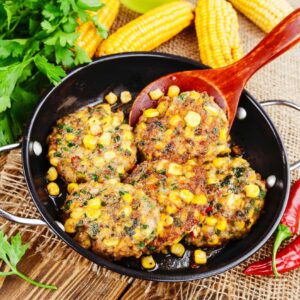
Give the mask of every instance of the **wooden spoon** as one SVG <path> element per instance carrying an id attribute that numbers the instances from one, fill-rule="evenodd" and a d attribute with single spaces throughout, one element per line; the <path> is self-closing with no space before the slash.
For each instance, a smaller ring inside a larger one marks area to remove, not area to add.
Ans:
<path id="1" fill-rule="evenodd" d="M 149 92 L 158 88 L 167 93 L 168 87 L 172 85 L 176 85 L 180 87 L 181 91 L 195 90 L 201 92 L 205 92 L 214 97 L 216 102 L 226 113 L 231 127 L 235 116 L 241 94 L 245 85 L 255 72 L 268 63 L 286 51 L 300 41 L 300 9 L 297 9 L 288 16 L 269 33 L 252 51 L 243 58 L 235 63 L 226 67 L 217 69 L 197 70 L 174 73 L 160 78 L 146 86 L 137 97 L 133 104 L 129 119 L 130 124 L 134 126 L 145 109 L 157 106 L 157 101 L 153 101 L 149 96 Z M 283 89 L 285 83 L 282 81 Z"/>

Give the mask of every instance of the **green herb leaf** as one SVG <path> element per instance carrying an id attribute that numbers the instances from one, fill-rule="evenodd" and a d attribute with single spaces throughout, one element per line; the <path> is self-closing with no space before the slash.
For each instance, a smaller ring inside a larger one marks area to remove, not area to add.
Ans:
<path id="1" fill-rule="evenodd" d="M 76 52 L 75 61 L 75 65 L 78 65 L 90 62 L 91 60 L 88 56 L 86 52 L 81 47 L 77 46 L 76 47 Z"/>
<path id="2" fill-rule="evenodd" d="M 77 3 L 78 7 L 84 10 L 88 10 L 95 11 L 99 10 L 104 4 L 102 3 L 98 0 L 78 0 Z"/>

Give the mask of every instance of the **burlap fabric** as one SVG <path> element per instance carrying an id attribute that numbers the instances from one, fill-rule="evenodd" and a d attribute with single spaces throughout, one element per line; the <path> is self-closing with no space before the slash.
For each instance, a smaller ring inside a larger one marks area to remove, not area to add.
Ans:
<path id="1" fill-rule="evenodd" d="M 239 266 L 223 274 L 207 279 L 186 283 L 169 284 L 165 283 L 154 283 L 137 280 L 132 281 L 135 286 L 134 295 L 128 295 L 130 299 L 220 299 L 299 299 L 300 291 L 300 269 L 289 273 L 279 279 L 260 277 L 245 277 L 242 272 L 249 263 L 265 257 L 269 255 L 272 243 L 270 242 L 251 258 Z M 258 100 L 277 99 L 287 99 L 300 104 L 300 48 L 296 47 L 260 71 L 249 83 L 247 88 Z M 17 225 L 0 219 L 0 228 L 4 229 L 9 235 L 19 230 L 30 241 L 34 251 L 38 252 L 53 259 L 81 265 L 92 270 L 96 275 L 114 280 L 124 280 L 131 283 L 132 279 L 98 267 L 71 250 L 62 242 L 46 227 L 34 227 Z M 15 150 L 8 155 L 0 176 L 0 203 L 2 208 L 20 216 L 36 218 L 40 217 L 28 193 L 22 172 L 21 154 L 19 150 Z M 291 163 L 300 157 L 300 113 L 281 107 L 274 107 L 267 110 L 277 126 L 285 143 Z M 169 42 L 159 47 L 156 51 L 172 53 L 198 60 L 199 58 L 194 27 L 190 27 Z M 247 52 L 263 38 L 264 34 L 250 22 L 240 15 L 240 31 L 245 52 Z M 114 30 L 137 16 L 137 14 L 128 11 L 123 6 L 112 30 Z M 299 178 L 300 172 L 295 170 L 292 175 L 293 179 Z M 299 0 L 289 0 L 296 7 L 300 7 Z M 4 162 L 3 157 L 0 161 L 0 167 Z"/>

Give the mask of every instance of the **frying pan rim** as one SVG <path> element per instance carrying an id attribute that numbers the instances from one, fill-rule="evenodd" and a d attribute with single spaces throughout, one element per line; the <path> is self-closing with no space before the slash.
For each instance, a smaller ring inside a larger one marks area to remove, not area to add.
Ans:
<path id="1" fill-rule="evenodd" d="M 86 65 L 78 68 L 69 73 L 61 82 L 58 86 L 54 87 L 44 96 L 35 109 L 27 126 L 24 135 L 22 149 L 23 167 L 25 178 L 29 192 L 41 216 L 47 224 L 50 229 L 63 241 L 70 247 L 84 257 L 100 266 L 104 267 L 120 274 L 129 276 L 140 279 L 162 282 L 176 282 L 189 281 L 206 278 L 220 274 L 238 265 L 247 259 L 260 249 L 269 239 L 276 229 L 280 221 L 287 203 L 290 187 L 290 170 L 286 151 L 281 138 L 275 126 L 260 104 L 245 89 L 243 92 L 248 99 L 263 116 L 276 139 L 283 157 L 282 158 L 284 166 L 284 184 L 285 196 L 283 201 L 281 210 L 273 221 L 273 224 L 269 231 L 262 235 L 255 246 L 251 245 L 251 250 L 225 265 L 211 271 L 207 271 L 197 274 L 178 275 L 162 274 L 158 274 L 134 269 L 116 264 L 91 252 L 81 247 L 69 236 L 59 228 L 40 200 L 34 185 L 29 164 L 30 148 L 30 138 L 35 119 L 38 115 L 40 110 L 51 94 L 67 80 L 78 72 L 82 71 L 102 62 L 118 59 L 124 59 L 132 57 L 145 57 L 160 58 L 182 62 L 201 68 L 206 66 L 197 61 L 180 56 L 171 54 L 156 52 L 132 52 L 128 53 L 116 54 L 105 56 Z"/>

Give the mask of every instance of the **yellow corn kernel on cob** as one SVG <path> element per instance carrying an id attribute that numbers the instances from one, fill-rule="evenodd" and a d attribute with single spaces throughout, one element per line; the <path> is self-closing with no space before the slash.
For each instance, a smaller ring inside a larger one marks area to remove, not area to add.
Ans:
<path id="1" fill-rule="evenodd" d="M 149 11 L 143 15 L 135 19 L 119 29 L 100 45 L 100 50 L 96 52 L 98 56 L 122 52 L 143 51 L 148 51 L 152 50 L 173 37 L 185 28 L 190 25 L 194 17 L 193 12 L 194 8 L 192 4 L 186 1 L 176 1 L 162 5 Z"/>
<path id="2" fill-rule="evenodd" d="M 91 22 L 86 22 L 81 24 L 77 27 L 77 31 L 80 35 L 77 40 L 77 45 L 84 49 L 87 53 L 90 58 L 94 56 L 99 45 L 103 39 L 98 33 L 95 25 Z M 100 0 L 105 5 L 96 12 L 90 12 L 91 15 L 97 15 L 98 22 L 109 30 L 118 14 L 120 4 L 119 0 Z"/>
<path id="3" fill-rule="evenodd" d="M 198 41 L 201 61 L 206 64 L 214 68 L 222 67 L 231 64 L 240 59 L 243 55 L 238 29 L 239 28 L 237 14 L 230 3 L 224 0 L 204 0 L 206 1 L 199 0 L 197 5 L 195 22 Z"/>
<path id="4" fill-rule="evenodd" d="M 285 0 L 230 0 L 234 7 L 242 13 L 248 18 L 265 32 L 267 33 L 271 31 L 275 26 L 289 14 L 293 11 L 293 7 Z"/>

